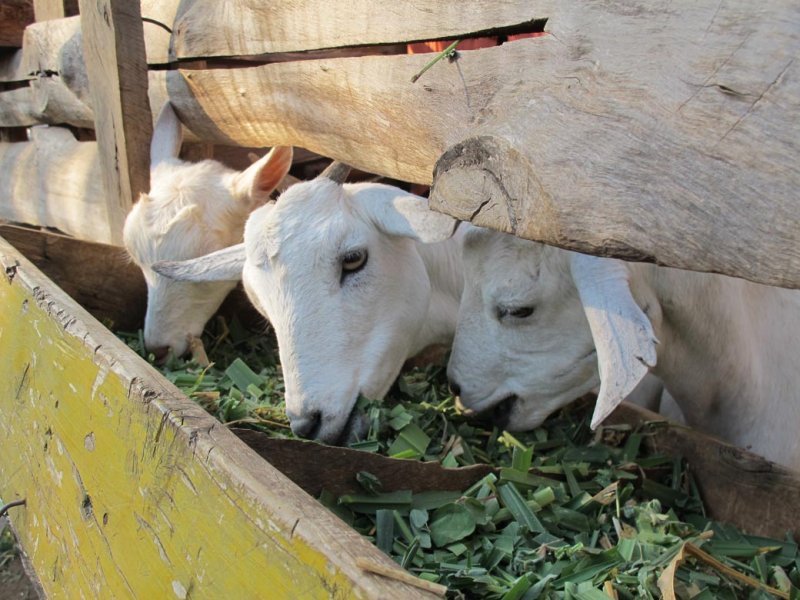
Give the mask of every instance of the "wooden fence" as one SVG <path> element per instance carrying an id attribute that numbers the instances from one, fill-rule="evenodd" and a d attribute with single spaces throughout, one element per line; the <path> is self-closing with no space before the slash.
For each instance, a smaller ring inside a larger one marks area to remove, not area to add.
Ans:
<path id="1" fill-rule="evenodd" d="M 174 104 L 190 138 L 208 143 L 246 146 L 297 145 L 381 175 L 432 185 L 432 206 L 462 219 L 575 250 L 734 275 L 769 284 L 800 288 L 800 161 L 798 155 L 800 119 L 800 5 L 784 0 L 717 2 L 564 2 L 427 0 L 386 3 L 369 0 L 258 1 L 172 0 L 88 0 L 80 2 L 81 15 L 38 22 L 25 29 L 23 47 L 0 64 L 0 127 L 46 124 L 96 129 L 98 141 L 79 141 L 64 128 L 35 129 L 30 141 L 0 145 L 0 218 L 55 227 L 78 237 L 119 243 L 122 220 L 139 192 L 148 188 L 147 149 L 151 116 L 167 98 Z M 547 35 L 460 53 L 457 61 L 440 61 L 415 83 L 410 80 L 432 57 L 399 53 L 408 41 L 489 36 L 513 40 L 513 34 L 544 29 Z"/>

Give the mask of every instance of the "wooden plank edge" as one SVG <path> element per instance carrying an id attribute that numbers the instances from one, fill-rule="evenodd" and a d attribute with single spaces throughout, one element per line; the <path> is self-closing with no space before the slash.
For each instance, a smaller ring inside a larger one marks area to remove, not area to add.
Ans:
<path id="1" fill-rule="evenodd" d="M 659 414 L 625 402 L 606 421 L 603 425 L 626 424 L 635 426 L 649 422 L 663 422 L 665 426 L 656 428 L 645 440 L 652 451 L 686 459 L 710 515 L 717 520 L 733 524 L 749 534 L 768 536 L 783 540 L 788 530 L 800 534 L 800 515 L 797 510 L 797 500 L 800 496 L 800 474 L 753 453 L 686 426 L 667 421 Z"/>
<path id="2" fill-rule="evenodd" d="M 262 552 L 247 552 L 252 568 L 267 578 L 263 591 L 290 598 L 297 592 L 295 582 L 302 581 L 311 597 L 428 597 L 405 585 L 365 576 L 355 564 L 355 558 L 364 557 L 391 565 L 391 561 L 236 439 L 234 435 L 191 402 L 55 286 L 5 241 L 0 239 L 0 266 L 4 267 L 3 295 L 14 295 L 3 304 L 5 312 L 21 306 L 26 317 L 9 321 L 9 312 L 4 317 L 6 327 L 37 327 L 51 343 L 63 348 L 58 356 L 69 354 L 71 347 L 81 347 L 92 363 L 83 383 L 111 404 L 116 402 L 113 391 L 121 392 L 130 412 L 128 426 L 145 436 L 138 461 L 147 461 L 151 452 L 196 479 L 179 484 L 173 470 L 166 473 L 139 473 L 139 486 L 150 476 L 168 477 L 150 489 L 194 497 L 198 503 L 214 500 L 220 506 L 219 515 L 247 524 L 235 532 L 234 538 L 257 540 Z M 27 491 L 13 482 L 25 477 L 52 477 L 66 486 L 73 478 L 80 484 L 57 505 L 40 507 L 36 499 L 13 517 L 25 549 L 40 572 L 44 565 L 37 559 L 58 510 L 83 502 L 82 514 L 89 524 L 78 518 L 68 522 L 69 536 L 89 535 L 80 526 L 100 529 L 106 526 L 105 514 L 100 525 L 100 497 L 86 507 L 88 492 L 74 493 L 91 485 L 93 476 L 101 477 L 101 470 L 84 471 L 81 478 L 74 463 L 63 462 L 65 456 L 77 462 L 81 444 L 92 449 L 100 433 L 99 413 L 88 429 L 94 432 L 81 440 L 54 438 L 58 453 L 48 452 L 48 473 L 32 469 L 37 462 L 28 456 L 22 463 L 32 465 L 28 470 L 15 470 L 13 478 L 0 477 L 7 498 Z M 178 575 L 192 576 L 198 558 L 180 556 L 166 536 L 169 528 L 161 526 L 161 541 L 155 535 L 158 511 L 184 512 L 194 536 L 228 535 L 219 543 L 220 552 L 231 551 L 231 533 L 222 528 L 203 525 L 215 514 L 208 510 L 199 522 L 187 505 L 172 509 L 163 497 L 161 503 L 143 505 L 154 514 L 133 531 L 142 545 L 136 559 L 144 562 L 148 530 L 154 537 L 162 559 L 168 549 L 174 562 L 166 572 L 178 597 L 186 597 L 188 588 L 180 582 Z M 43 435 L 53 436 L 52 430 L 41 427 L 59 406 L 58 397 L 54 407 L 41 408 L 39 428 L 18 430 L 15 438 L 23 444 Z M 26 382 L 27 368 L 20 368 L 12 379 L 17 395 L 46 374 L 39 370 Z M 100 541 L 82 537 L 81 553 L 90 556 L 93 550 L 120 541 L 103 535 Z M 51 558 L 65 560 L 64 548 L 57 548 Z M 34 526 L 41 537 L 32 540 L 25 532 Z M 128 492 L 131 501 L 139 502 L 135 488 Z M 194 589 L 193 598 L 203 594 L 203 586 Z M 67 386 L 81 385 L 78 374 Z M 142 585 L 154 584 L 155 572 Z M 112 462 L 113 454 L 106 453 L 104 461 Z M 0 466 L 0 471 L 8 467 L 6 457 Z M 23 367 L 18 359 L 12 366 Z M 185 488 L 194 489 L 193 496 Z"/>

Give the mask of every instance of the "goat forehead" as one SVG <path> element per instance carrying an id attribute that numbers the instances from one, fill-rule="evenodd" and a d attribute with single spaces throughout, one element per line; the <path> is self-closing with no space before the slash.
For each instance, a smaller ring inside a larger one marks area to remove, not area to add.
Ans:
<path id="1" fill-rule="evenodd" d="M 298 269 L 312 265 L 329 264 L 337 260 L 344 250 L 368 243 L 372 230 L 352 209 L 344 195 L 333 190 L 328 194 L 315 193 L 315 189 L 299 191 L 307 193 L 289 193 L 297 187 L 309 187 L 312 182 L 296 185 L 280 198 L 273 209 L 268 211 L 257 210 L 248 224 L 245 235 L 249 258 L 263 264 L 279 265 L 286 264 Z"/>
<path id="2" fill-rule="evenodd" d="M 474 238 L 464 246 L 463 256 L 467 271 L 471 279 L 488 283 L 498 279 L 513 279 L 533 277 L 537 276 L 540 268 L 541 258 L 540 245 L 532 242 L 524 242 L 506 234 L 484 235 L 479 239 Z"/>

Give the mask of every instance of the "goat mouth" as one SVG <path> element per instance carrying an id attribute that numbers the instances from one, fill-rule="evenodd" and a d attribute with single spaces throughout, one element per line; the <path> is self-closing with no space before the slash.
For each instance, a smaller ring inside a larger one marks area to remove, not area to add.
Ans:
<path id="1" fill-rule="evenodd" d="M 517 395 L 513 394 L 506 397 L 496 404 L 491 410 L 491 418 L 496 427 L 504 430 L 508 425 L 511 414 L 518 399 Z"/>
<path id="2" fill-rule="evenodd" d="M 367 433 L 369 428 L 367 416 L 361 412 L 354 406 L 347 420 L 338 437 L 332 443 L 332 445 L 339 446 L 347 446 L 349 443 L 362 440 Z"/>

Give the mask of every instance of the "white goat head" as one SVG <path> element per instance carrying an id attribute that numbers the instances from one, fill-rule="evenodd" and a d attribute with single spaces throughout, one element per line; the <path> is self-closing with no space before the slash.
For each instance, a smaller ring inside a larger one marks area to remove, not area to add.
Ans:
<path id="1" fill-rule="evenodd" d="M 500 233 L 474 228 L 465 235 L 463 251 L 465 284 L 454 343 L 447 374 L 463 405 L 477 412 L 491 411 L 499 425 L 516 430 L 535 428 L 550 414 L 600 384 L 600 392 L 591 427 L 595 427 L 627 396 L 655 363 L 655 337 L 649 320 L 635 303 L 628 286 L 626 266 L 618 261 L 580 255 Z"/>
<path id="2" fill-rule="evenodd" d="M 197 281 L 243 277 L 245 289 L 255 306 L 266 316 L 275 329 L 286 387 L 286 410 L 296 434 L 329 443 L 341 443 L 359 432 L 360 420 L 353 410 L 359 395 L 382 399 L 399 373 L 405 359 L 421 349 L 415 347 L 431 301 L 431 281 L 415 242 L 434 242 L 451 237 L 457 221 L 427 209 L 427 201 L 395 187 L 378 184 L 343 184 L 348 168 L 335 162 L 317 179 L 290 187 L 275 203 L 255 210 L 245 226 L 244 244 L 200 259 L 158 266 L 159 272 L 181 279 Z"/>
<path id="3" fill-rule="evenodd" d="M 142 194 L 127 217 L 124 228 L 124 244 L 132 259 L 143 271 L 149 291 L 144 331 L 145 346 L 159 358 L 164 358 L 170 349 L 177 355 L 185 354 L 189 336 L 200 336 L 205 324 L 234 286 L 236 282 L 190 283 L 173 281 L 154 272 L 151 264 L 161 260 L 178 260 L 198 257 L 241 241 L 245 222 L 251 211 L 264 204 L 290 168 L 293 152 L 291 147 L 274 147 L 269 153 L 242 172 L 235 171 L 214 160 L 190 163 L 177 159 L 181 144 L 181 123 L 168 102 L 159 114 L 151 144 L 151 188 L 149 194 Z"/>

